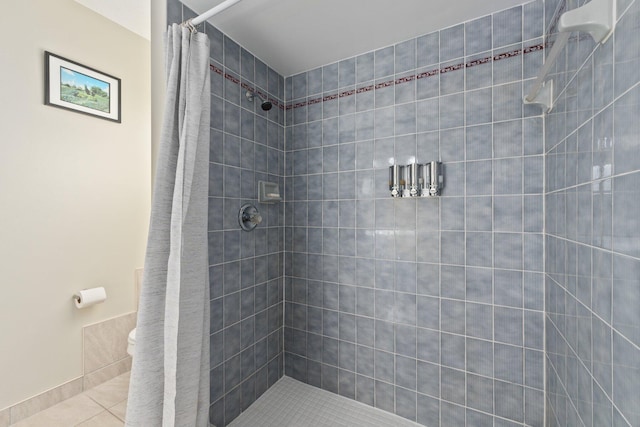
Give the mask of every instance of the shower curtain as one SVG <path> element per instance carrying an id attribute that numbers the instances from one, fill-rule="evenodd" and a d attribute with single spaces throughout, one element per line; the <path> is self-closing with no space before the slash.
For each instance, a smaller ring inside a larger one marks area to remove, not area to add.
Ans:
<path id="1" fill-rule="evenodd" d="M 205 34 L 197 33 L 175 23 L 168 30 L 166 40 L 166 56 L 167 86 L 164 119 L 157 164 L 143 282 L 140 300 L 126 421 L 126 426 L 182 426 L 187 427 L 208 426 L 209 390 L 209 295 L 207 239 L 208 173 L 210 109 L 209 40 Z"/>

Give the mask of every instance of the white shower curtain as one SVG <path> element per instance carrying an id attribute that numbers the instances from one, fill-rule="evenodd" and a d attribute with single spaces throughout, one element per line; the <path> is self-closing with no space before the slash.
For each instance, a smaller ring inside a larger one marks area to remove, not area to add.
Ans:
<path id="1" fill-rule="evenodd" d="M 209 295 L 207 241 L 208 172 L 210 111 L 209 44 L 207 36 L 173 23 L 167 32 L 166 47 L 167 88 L 164 119 L 157 164 L 143 283 L 139 307 L 135 347 L 127 411 L 126 425 L 138 427 L 208 426 L 209 390 Z"/>

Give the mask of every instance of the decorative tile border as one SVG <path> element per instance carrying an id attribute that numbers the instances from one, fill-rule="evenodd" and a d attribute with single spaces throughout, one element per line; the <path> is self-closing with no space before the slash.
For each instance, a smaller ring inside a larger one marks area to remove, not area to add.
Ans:
<path id="1" fill-rule="evenodd" d="M 226 79 L 240 86 L 244 89 L 250 92 L 259 95 L 262 99 L 267 99 L 275 106 L 282 110 L 285 110 L 285 105 L 278 100 L 273 98 L 269 97 L 269 95 L 256 88 L 253 87 L 242 81 L 237 77 L 231 74 L 225 72 L 213 64 L 210 64 L 210 70 L 222 76 Z"/>
<path id="2" fill-rule="evenodd" d="M 493 62 L 543 50 L 549 47 L 549 43 L 541 43 L 535 45 L 473 60 L 427 71 L 421 72 L 420 73 L 361 87 L 320 97 L 297 102 L 294 104 L 289 104 L 283 103 L 276 99 L 270 97 L 265 93 L 258 89 L 251 86 L 232 74 L 226 73 L 215 65 L 210 63 L 211 71 L 240 86 L 245 90 L 257 94 L 262 98 L 267 99 L 281 110 L 290 110 L 350 96 L 374 90 L 380 89 L 442 74 Z"/>
<path id="3" fill-rule="evenodd" d="M 315 98 L 286 105 L 284 109 L 289 110 L 332 100 L 370 91 L 410 82 L 417 80 L 451 72 L 484 64 L 514 57 L 543 50 L 546 48 L 543 43 L 531 46 L 473 60 L 465 63 L 460 63 L 447 66 L 448 67 L 434 69 L 403 77 L 378 83 L 374 85 L 370 85 L 344 91 L 322 97 Z"/>

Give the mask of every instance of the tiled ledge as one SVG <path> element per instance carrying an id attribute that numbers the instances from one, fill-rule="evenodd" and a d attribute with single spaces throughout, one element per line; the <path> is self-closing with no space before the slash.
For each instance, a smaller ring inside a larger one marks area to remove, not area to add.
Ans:
<path id="1" fill-rule="evenodd" d="M 85 385 L 85 390 L 122 373 L 123 366 L 115 366 L 126 364 L 130 367 L 130 358 L 126 351 L 129 332 L 135 327 L 137 313 L 133 312 L 115 318 L 83 327 L 83 354 Z M 110 376 L 108 372 L 112 372 L 115 374 Z M 99 378 L 106 378 L 100 382 Z"/>

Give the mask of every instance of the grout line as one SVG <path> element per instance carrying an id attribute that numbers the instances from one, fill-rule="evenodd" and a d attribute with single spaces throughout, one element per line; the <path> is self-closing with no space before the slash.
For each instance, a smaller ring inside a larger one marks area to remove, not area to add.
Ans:
<path id="1" fill-rule="evenodd" d="M 557 334 L 564 342 L 564 347 L 570 349 L 575 357 L 571 357 L 583 366 L 586 371 L 591 373 L 593 371 L 588 367 L 587 367 L 581 357 L 577 353 L 575 349 L 574 349 L 550 316 L 544 316 L 552 323 Z M 576 407 L 570 394 L 567 392 L 565 384 L 561 381 L 561 377 L 558 373 L 553 363 L 550 363 L 551 368 L 555 371 L 555 376 L 560 384 L 561 384 L 567 398 L 567 401 L 571 402 L 571 406 L 575 409 L 575 413 L 580 417 L 580 414 Z M 622 411 L 620 411 L 615 403 L 593 375 L 590 375 L 591 381 L 597 385 L 602 391 L 605 397 L 611 404 L 613 409 L 617 410 L 620 415 L 628 422 Z M 614 330 L 619 335 L 637 348 L 639 348 L 629 341 L 625 336 L 611 327 L 612 332 L 611 337 L 612 349 L 613 347 L 613 342 Z M 596 316 L 606 325 L 608 324 L 595 313 L 590 310 L 592 316 Z M 571 295 L 566 289 L 556 282 L 557 286 L 562 289 L 565 293 L 569 293 Z M 566 359 L 567 355 L 557 354 L 558 356 L 562 356 Z M 581 301 L 574 297 L 579 304 Z M 590 364 L 594 363 L 591 359 Z M 613 360 L 611 364 L 613 369 Z M 613 357 L 613 351 L 612 354 L 612 359 Z M 613 382 L 613 375 L 612 377 L 611 376 Z"/>
<path id="2" fill-rule="evenodd" d="M 554 145 L 547 149 L 545 146 L 545 156 L 558 147 L 567 140 L 567 139 L 575 134 L 582 128 L 590 125 L 593 126 L 594 119 L 600 114 L 604 112 L 608 108 L 612 107 L 618 101 L 626 95 L 632 91 L 640 87 L 640 82 L 637 82 L 616 97 L 614 93 L 612 101 L 602 107 L 591 115 L 589 119 L 585 120 L 585 122 L 577 126 L 575 130 L 570 133 L 562 138 L 562 140 L 558 142 Z M 594 91 L 592 91 L 592 105 L 594 105 L 595 101 L 593 98 L 595 97 Z M 546 146 L 546 140 L 545 143 Z"/>
<path id="3" fill-rule="evenodd" d="M 566 293 L 573 297 L 576 301 L 578 303 L 584 307 L 584 309 L 590 312 L 591 316 L 595 316 L 595 317 L 612 331 L 612 338 L 613 336 L 613 332 L 617 333 L 620 337 L 624 339 L 630 345 L 634 347 L 640 352 L 640 346 L 639 346 L 627 338 L 625 334 L 617 329 L 613 324 L 613 320 L 609 322 L 603 318 L 591 308 L 586 306 L 578 296 L 573 294 L 560 283 L 553 278 L 556 273 L 549 274 L 548 272 L 544 274 L 551 280 L 560 288 Z M 566 342 L 569 343 L 569 341 L 565 339 Z M 545 310 L 545 316 L 547 313 Z M 555 312 L 550 314 L 556 314 Z"/>

